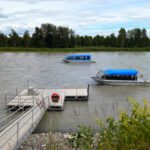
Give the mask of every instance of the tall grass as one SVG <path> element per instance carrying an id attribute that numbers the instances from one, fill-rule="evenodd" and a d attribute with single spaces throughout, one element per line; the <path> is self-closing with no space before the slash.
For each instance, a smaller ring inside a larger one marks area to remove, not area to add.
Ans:
<path id="1" fill-rule="evenodd" d="M 72 148 L 86 150 L 150 150 L 150 103 L 146 100 L 144 100 L 144 102 L 143 106 L 136 102 L 133 98 L 129 98 L 130 104 L 132 108 L 130 114 L 125 111 L 121 111 L 119 114 L 119 118 L 120 119 L 116 120 L 112 117 L 108 117 L 105 121 L 99 119 L 98 118 L 97 123 L 99 127 L 99 130 L 97 134 L 95 134 L 93 129 L 90 127 L 83 126 L 79 126 L 79 129 L 77 133 L 72 134 L 72 136 L 69 140 L 69 141 L 72 146 Z"/>

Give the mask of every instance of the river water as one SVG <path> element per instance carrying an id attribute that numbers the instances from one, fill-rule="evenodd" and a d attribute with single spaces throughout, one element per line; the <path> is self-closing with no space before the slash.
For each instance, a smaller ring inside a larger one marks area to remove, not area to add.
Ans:
<path id="1" fill-rule="evenodd" d="M 104 119 L 108 116 L 113 116 L 117 118 L 120 109 L 125 109 L 129 110 L 130 106 L 127 99 L 130 96 L 136 99 L 141 103 L 144 97 L 150 100 L 150 87 L 138 86 L 95 86 L 95 82 L 90 78 L 97 73 L 99 69 L 122 68 L 134 68 L 140 71 L 144 76 L 146 78 L 150 79 L 150 52 L 97 52 L 95 53 L 91 53 L 96 63 L 77 63 L 79 64 L 71 63 L 67 64 L 62 62 L 62 60 L 67 53 L 0 53 L 0 105 L 0 118 L 2 118 L 3 114 L 6 110 L 5 105 L 4 95 L 17 87 L 20 88 L 26 85 L 28 79 L 31 85 L 40 88 L 86 88 L 88 84 L 93 85 L 90 88 L 90 94 L 88 102 L 65 102 L 64 108 L 64 112 L 47 112 L 40 122 L 35 131 L 36 132 L 44 132 L 52 130 L 63 131 L 74 131 L 79 124 L 89 125 L 97 129 L 96 118 Z"/>

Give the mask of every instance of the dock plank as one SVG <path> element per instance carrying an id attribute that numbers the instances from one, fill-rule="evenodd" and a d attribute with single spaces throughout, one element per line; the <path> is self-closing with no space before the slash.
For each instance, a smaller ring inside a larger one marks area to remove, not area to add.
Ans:
<path id="1" fill-rule="evenodd" d="M 87 96 L 88 95 L 87 90 L 88 89 L 77 89 L 77 96 Z"/>
<path id="2" fill-rule="evenodd" d="M 76 96 L 77 94 L 76 89 L 66 89 L 65 92 L 65 96 Z"/>

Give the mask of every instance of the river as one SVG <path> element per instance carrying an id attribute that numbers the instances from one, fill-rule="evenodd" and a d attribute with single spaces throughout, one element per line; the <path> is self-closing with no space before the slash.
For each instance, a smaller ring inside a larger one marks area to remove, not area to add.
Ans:
<path id="1" fill-rule="evenodd" d="M 78 124 L 82 124 L 89 125 L 97 129 L 96 119 L 99 118 L 105 119 L 106 117 L 111 115 L 117 117 L 120 109 L 125 109 L 129 110 L 130 106 L 127 99 L 129 95 L 141 103 L 144 97 L 150 100 L 150 88 L 142 86 L 95 86 L 95 82 L 90 78 L 97 73 L 99 69 L 122 68 L 134 68 L 140 71 L 144 76 L 146 78 L 150 79 L 150 52 L 97 52 L 91 53 L 96 63 L 77 63 L 79 64 L 71 63 L 66 64 L 61 61 L 67 53 L 38 53 L 0 53 L 0 105 L 1 103 L 0 110 L 0 118 L 3 118 L 6 111 L 5 104 L 4 95 L 17 87 L 20 88 L 26 86 L 28 80 L 31 86 L 34 86 L 40 88 L 86 88 L 88 84 L 93 85 L 90 88 L 90 94 L 88 102 L 65 102 L 64 111 L 62 112 L 47 112 L 40 122 L 35 131 L 36 132 L 46 132 L 51 130 L 62 131 L 72 131 L 76 130 Z"/>

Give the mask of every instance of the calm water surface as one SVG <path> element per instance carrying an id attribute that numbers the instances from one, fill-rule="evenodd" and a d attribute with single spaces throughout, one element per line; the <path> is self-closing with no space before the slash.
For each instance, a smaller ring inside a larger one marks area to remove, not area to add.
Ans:
<path id="1" fill-rule="evenodd" d="M 96 63 L 90 64 L 83 63 L 77 64 L 66 64 L 61 61 L 66 54 L 62 53 L 58 54 L 44 53 L 0 53 L 0 105 L 0 118 L 3 118 L 4 114 L 6 111 L 4 97 L 5 94 L 11 91 L 17 87 L 21 88 L 26 85 L 28 79 L 32 86 L 36 86 L 40 88 L 86 88 L 88 84 L 94 85 L 95 83 L 90 77 L 96 74 L 99 69 L 120 68 L 134 68 L 139 70 L 145 77 L 150 79 L 150 52 L 132 52 L 134 53 L 126 52 L 99 52 L 97 53 L 91 53 Z M 90 86 L 90 96 L 88 102 L 65 102 L 64 111 L 62 112 L 47 112 L 37 127 L 35 132 L 42 132 L 50 130 L 69 131 L 75 130 L 78 124 L 84 124 L 92 126 L 97 128 L 95 118 L 106 118 L 106 116 L 111 115 L 117 117 L 118 111 L 121 109 L 130 109 L 127 99 L 128 96 L 131 96 L 141 102 L 143 98 L 150 99 L 150 88 L 142 86 Z"/>

